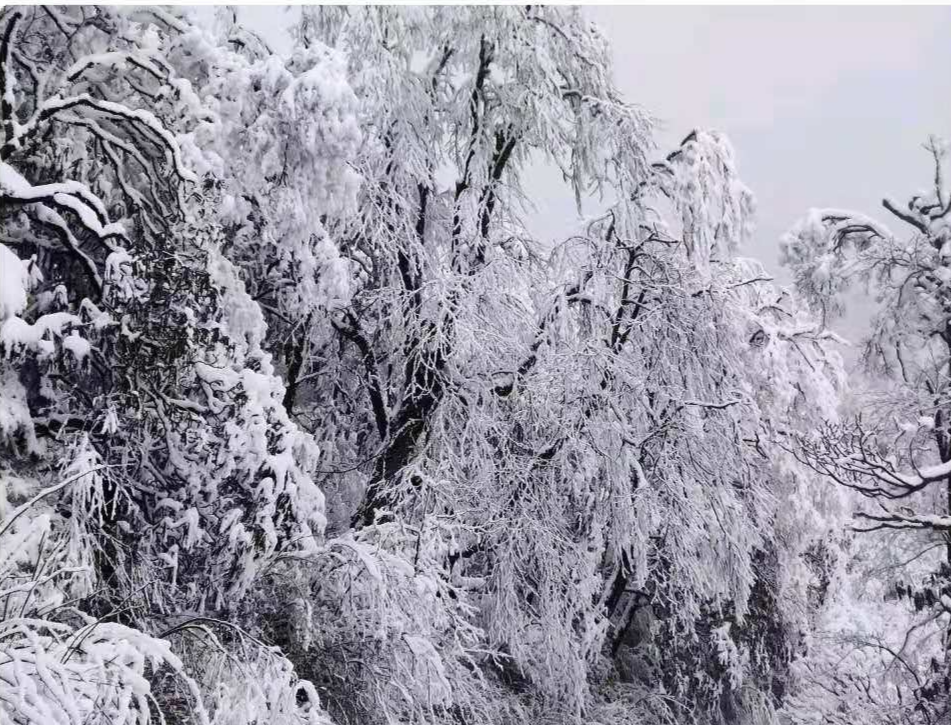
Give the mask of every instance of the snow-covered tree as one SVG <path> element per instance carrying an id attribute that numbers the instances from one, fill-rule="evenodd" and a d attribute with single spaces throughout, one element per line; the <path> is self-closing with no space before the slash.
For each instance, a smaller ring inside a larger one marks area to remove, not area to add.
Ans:
<path id="1" fill-rule="evenodd" d="M 2 162 L 0 173 L 1 586 L 0 714 L 15 723 L 165 721 L 232 723 L 376 723 L 770 722 L 783 697 L 790 660 L 805 644 L 828 572 L 840 501 L 828 488 L 811 486 L 810 461 L 792 456 L 788 440 L 835 418 L 842 377 L 832 338 L 754 262 L 736 256 L 752 229 L 753 203 L 724 136 L 698 129 L 665 157 L 654 147 L 651 118 L 614 89 L 607 45 L 578 9 L 539 7 L 305 8 L 285 58 L 221 9 L 211 30 L 167 10 L 41 7 L 4 10 L 1 20 Z M 555 241 L 534 239 L 522 221 L 532 196 L 520 176 L 537 159 L 549 164 L 597 213 Z"/>
<path id="2" fill-rule="evenodd" d="M 814 209 L 788 233 L 784 243 L 785 258 L 796 277 L 797 286 L 827 319 L 843 310 L 843 294 L 858 283 L 866 284 L 877 305 L 862 361 L 871 382 L 851 406 L 855 414 L 841 424 L 826 426 L 799 441 L 797 456 L 814 470 L 853 492 L 866 503 L 858 508 L 856 530 L 887 535 L 888 545 L 865 544 L 868 548 L 895 552 L 881 563 L 874 596 L 890 600 L 881 604 L 865 599 L 865 606 L 892 612 L 876 635 L 879 646 L 869 649 L 872 663 L 857 676 L 870 679 L 869 706 L 876 707 L 875 690 L 891 704 L 880 704 L 883 722 L 937 722 L 948 716 L 949 690 L 947 615 L 951 614 L 951 455 L 948 387 L 951 355 L 951 197 L 945 182 L 947 145 L 933 137 L 925 147 L 932 159 L 934 172 L 931 188 L 916 195 L 904 206 L 885 198 L 883 206 L 903 229 L 898 233 L 861 213 L 832 209 Z"/>
<path id="3" fill-rule="evenodd" d="M 453 592 L 428 601 L 452 627 L 423 630 L 446 670 L 471 660 L 490 682 L 520 694 L 529 709 L 557 721 L 600 716 L 626 700 L 630 716 L 728 720 L 736 709 L 768 712 L 775 700 L 765 674 L 786 661 L 803 609 L 802 561 L 816 527 L 797 528 L 780 502 L 803 495 L 802 467 L 771 440 L 779 431 L 825 418 L 811 401 L 834 399 L 839 365 L 822 334 L 793 303 L 771 288 L 761 268 L 732 258 L 751 225 L 752 197 L 738 179 L 729 145 L 720 135 L 698 132 L 656 165 L 648 116 L 616 97 L 605 43 L 577 11 L 533 7 L 444 9 L 334 8 L 306 10 L 297 34 L 304 45 L 317 39 L 346 51 L 366 135 L 357 166 L 365 180 L 356 215 L 332 229 L 356 279 L 352 304 L 338 315 L 339 348 L 312 346 L 310 403 L 299 415 L 330 425 L 317 432 L 336 459 L 326 467 L 332 530 L 355 528 L 354 541 L 387 546 L 420 576 L 443 582 Z M 553 249 L 531 238 L 521 221 L 520 170 L 539 155 L 559 170 L 581 197 L 600 190 L 618 200 L 599 218 Z M 378 632 L 388 646 L 360 647 L 364 634 L 342 631 L 335 647 L 361 653 L 365 672 L 385 672 L 418 702 L 418 677 L 395 679 L 408 650 L 399 635 L 416 614 L 410 610 Z M 394 697 L 368 683 L 337 697 L 367 703 L 355 722 L 386 716 Z M 437 704 L 485 718 L 484 695 L 441 698 Z M 459 620 L 479 629 L 475 645 L 451 645 Z M 422 604 L 388 590 L 392 608 Z M 776 525 L 784 526 L 790 541 L 772 541 Z M 362 559 L 355 574 L 374 587 Z M 321 396 L 321 375 L 326 375 L 333 392 Z"/>
<path id="4" fill-rule="evenodd" d="M 227 619 L 267 564 L 280 552 L 313 550 L 324 525 L 323 497 L 311 476 L 320 451 L 286 414 L 285 389 L 266 350 L 266 321 L 241 274 L 260 287 L 272 269 L 303 288 L 316 311 L 324 302 L 313 286 L 341 287 L 340 276 L 323 274 L 336 263 L 314 208 L 345 209 L 355 190 L 354 174 L 344 168 L 357 134 L 340 62 L 327 50 L 294 59 L 288 68 L 274 55 L 252 61 L 217 43 L 208 33 L 160 9 L 5 8 L 2 18 L 2 161 L 0 165 L 2 420 L 4 503 L 15 507 L 2 528 L 13 589 L 5 591 L 4 642 L 12 642 L 2 684 L 23 697 L 3 697 L 3 713 L 15 722 L 140 721 L 175 704 L 171 692 L 184 686 L 184 712 L 202 722 L 252 723 L 266 710 L 270 721 L 317 722 L 323 717 L 315 690 L 297 680 L 290 662 L 258 642 L 221 683 L 214 679 L 237 658 L 228 647 L 254 639 Z M 235 208 L 255 203 L 270 257 L 251 266 Z M 202 657 L 185 664 L 169 650 L 169 640 L 187 646 L 189 637 L 200 638 Z M 264 183 L 283 168 L 295 176 L 295 184 Z M 183 677 L 172 691 L 163 683 L 168 667 Z M 228 99 L 220 87 L 257 89 Z M 298 212 L 309 233 L 287 229 Z M 253 144 L 240 137 L 234 121 L 252 130 Z M 37 604 L 43 587 L 60 580 L 60 587 Z"/>

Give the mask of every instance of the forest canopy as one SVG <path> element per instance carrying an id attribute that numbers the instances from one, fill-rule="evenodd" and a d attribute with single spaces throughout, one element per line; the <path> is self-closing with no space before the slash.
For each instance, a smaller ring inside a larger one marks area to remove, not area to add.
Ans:
<path id="1" fill-rule="evenodd" d="M 673 148 L 658 147 L 653 117 L 614 86 L 608 43 L 580 9 L 544 6 L 304 7 L 282 54 L 222 7 L 207 28 L 182 8 L 29 6 L 0 13 L 0 725 L 195 723 L 200 725 L 549 724 L 939 725 L 951 718 L 951 399 L 951 195 L 946 183 L 948 145 L 935 137 L 925 145 L 935 174 L 909 202 L 883 201 L 890 225 L 849 209 L 808 209 L 782 240 L 783 258 L 796 283 L 785 289 L 741 250 L 754 234 L 755 202 L 725 135 L 698 127 Z M 554 241 L 533 236 L 524 209 L 544 204 L 523 177 L 539 159 L 598 210 Z M 857 370 L 847 373 L 834 320 L 858 285 L 873 294 L 878 309 Z"/>

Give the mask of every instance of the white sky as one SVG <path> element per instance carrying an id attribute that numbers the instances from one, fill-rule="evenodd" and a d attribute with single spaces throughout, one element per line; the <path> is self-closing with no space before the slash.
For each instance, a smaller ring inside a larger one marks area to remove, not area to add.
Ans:
<path id="1" fill-rule="evenodd" d="M 951 7 L 710 7 L 588 6 L 587 11 L 606 33 L 614 48 L 615 78 L 625 97 L 665 120 L 664 146 L 672 146 L 696 126 L 726 131 L 736 148 L 740 173 L 758 199 L 758 234 L 743 254 L 760 258 L 781 282 L 788 278 L 778 264 L 779 236 L 811 206 L 838 206 L 877 214 L 883 194 L 903 200 L 930 182 L 929 158 L 920 146 L 931 133 L 951 137 Z M 539 208 L 531 225 L 542 235 L 556 239 L 567 237 L 576 221 L 572 197 L 551 174 L 536 168 L 527 178 Z M 292 15 L 276 7 L 246 6 L 240 9 L 241 20 L 277 45 Z M 205 7 L 200 14 L 209 18 L 212 9 Z"/>
<path id="2" fill-rule="evenodd" d="M 616 80 L 624 95 L 667 121 L 669 144 L 677 144 L 695 125 L 725 131 L 735 146 L 741 176 L 757 197 L 758 234 L 744 255 L 760 258 L 780 279 L 788 279 L 778 265 L 778 239 L 809 207 L 838 206 L 879 214 L 881 196 L 891 195 L 903 200 L 931 181 L 930 158 L 920 147 L 930 133 L 951 137 L 951 8 L 897 7 L 591 7 L 587 10 L 613 44 Z"/>

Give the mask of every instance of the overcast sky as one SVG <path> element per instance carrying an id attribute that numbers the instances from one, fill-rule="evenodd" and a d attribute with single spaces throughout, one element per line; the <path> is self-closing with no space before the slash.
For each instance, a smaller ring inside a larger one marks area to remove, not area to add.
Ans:
<path id="1" fill-rule="evenodd" d="M 877 213 L 883 194 L 904 199 L 930 182 L 929 156 L 920 148 L 930 133 L 951 137 L 951 8 L 848 7 L 599 7 L 587 8 L 613 44 L 616 81 L 625 95 L 667 121 L 666 141 L 674 145 L 696 125 L 726 132 L 735 146 L 740 174 L 758 197 L 758 234 L 744 254 L 758 258 L 783 279 L 778 263 L 778 237 L 811 206 L 837 206 Z"/>
<path id="2" fill-rule="evenodd" d="M 843 206 L 877 214 L 883 194 L 904 199 L 930 182 L 929 158 L 920 147 L 930 133 L 951 137 L 951 7 L 618 7 L 590 6 L 586 9 L 613 44 L 616 81 L 626 97 L 665 121 L 662 142 L 672 146 L 696 126 L 726 131 L 736 148 L 740 173 L 758 199 L 758 234 L 744 254 L 760 258 L 780 281 L 787 279 L 777 262 L 779 236 L 811 206 Z M 542 234 L 556 238 L 566 237 L 566 226 L 576 222 L 570 196 L 547 173 L 531 174 L 540 207 L 532 225 Z M 277 40 L 291 17 L 275 7 L 242 7 L 240 19 L 270 39 Z"/>

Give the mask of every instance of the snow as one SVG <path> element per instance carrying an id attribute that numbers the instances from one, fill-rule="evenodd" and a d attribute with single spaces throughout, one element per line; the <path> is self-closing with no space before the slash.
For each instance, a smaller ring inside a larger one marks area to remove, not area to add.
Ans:
<path id="1" fill-rule="evenodd" d="M 17 227 L 0 247 L 0 593 L 10 657 L 0 663 L 0 719 L 28 725 L 92 721 L 144 725 L 174 692 L 175 706 L 203 725 L 329 725 L 315 689 L 295 672 L 317 673 L 354 721 L 430 722 L 461 713 L 477 722 L 673 722 L 669 701 L 700 721 L 718 722 L 729 705 L 751 722 L 787 722 L 768 686 L 778 674 L 789 698 L 809 690 L 808 675 L 835 689 L 839 664 L 914 701 L 902 671 L 848 643 L 849 632 L 893 642 L 922 622 L 921 645 L 935 630 L 891 600 L 895 578 L 926 582 L 924 556 L 906 567 L 902 540 L 845 535 L 853 511 L 873 511 L 909 540 L 951 528 L 951 517 L 926 494 L 863 510 L 822 469 L 893 490 L 951 475 L 951 462 L 915 470 L 909 460 L 933 461 L 940 399 L 897 377 L 876 388 L 875 431 L 857 454 L 848 427 L 869 398 L 851 394 L 836 336 L 823 328 L 825 303 L 870 268 L 861 255 L 928 264 L 936 279 L 951 281 L 932 243 L 917 250 L 857 213 L 817 208 L 787 238 L 786 254 L 805 302 L 734 251 L 750 236 L 755 205 L 725 135 L 699 129 L 656 166 L 650 117 L 618 98 L 606 46 L 574 10 L 471 6 L 463 8 L 302 8 L 301 42 L 286 56 L 270 52 L 221 12 L 215 31 L 195 27 L 177 10 L 103 10 L 96 32 L 75 34 L 70 55 L 52 24 L 79 23 L 76 9 L 34 10 L 31 43 L 56 57 L 56 92 L 23 107 L 22 141 L 51 127 L 56 138 L 21 166 L 47 183 L 34 186 L 7 162 L 0 165 L 0 191 L 16 200 Z M 531 238 L 520 219 L 533 191 L 519 184 L 528 161 L 542 155 L 582 190 L 602 190 L 606 209 L 553 242 Z M 875 329 L 890 352 L 901 341 L 912 380 L 943 381 L 947 359 L 921 320 L 946 315 L 930 287 Z M 39 222 L 63 232 L 29 262 L 19 259 Z M 518 137 L 508 167 L 491 183 L 497 131 Z M 121 601 L 141 630 L 97 618 Z M 855 223 L 868 224 L 872 238 L 835 246 Z M 777 674 L 770 651 L 796 654 Z M 818 464 L 803 452 L 807 442 L 829 454 Z M 518 689 L 492 669 L 520 673 Z M 18 77 L 14 103 L 31 101 Z M 101 562 L 120 556 L 107 578 Z"/>
<path id="2" fill-rule="evenodd" d="M 91 349 L 91 345 L 87 340 L 80 336 L 76 330 L 73 330 L 70 335 L 66 336 L 63 340 L 62 344 L 64 349 L 68 350 L 73 356 L 77 362 L 81 363 L 89 353 Z"/>
<path id="3" fill-rule="evenodd" d="M 11 437 L 20 430 L 27 430 L 32 438 L 33 427 L 32 418 L 27 403 L 27 397 L 26 390 L 13 371 L 3 367 L 0 371 L 0 441 Z M 0 486 L 0 492 L 9 495 L 14 492 L 4 492 Z M 0 472 L 0 477 L 7 474 Z"/>
<path id="4" fill-rule="evenodd" d="M 123 274 L 122 269 L 124 266 L 131 265 L 133 260 L 129 253 L 124 249 L 119 248 L 111 252 L 106 259 L 106 265 L 107 277 L 121 277 Z"/>
<path id="5" fill-rule="evenodd" d="M 62 337 L 64 329 L 71 325 L 81 325 L 80 319 L 74 315 L 66 312 L 56 312 L 39 317 L 35 323 L 31 324 L 18 317 L 12 317 L 5 320 L 0 327 L 0 344 L 5 350 L 8 357 L 18 350 L 24 349 L 35 349 L 47 335 Z"/>
<path id="6" fill-rule="evenodd" d="M 894 476 L 895 479 L 903 484 L 910 486 L 917 486 L 926 481 L 938 481 L 951 475 L 951 461 L 943 463 L 917 468 L 915 473 L 907 473 L 887 474 L 887 476 Z"/>
<path id="7" fill-rule="evenodd" d="M 137 122 L 157 137 L 168 150 L 172 157 L 174 170 L 182 179 L 197 183 L 198 177 L 183 164 L 179 148 L 173 135 L 159 120 L 154 114 L 143 109 L 133 109 L 115 102 L 95 98 L 83 92 L 74 96 L 49 98 L 41 106 L 41 114 L 52 115 L 76 106 L 89 106 L 107 113 L 119 119 L 125 119 Z"/>
<path id="8" fill-rule="evenodd" d="M 0 243 L 0 322 L 18 314 L 26 308 L 30 283 L 30 276 L 28 266 L 11 250 L 6 246 Z"/>
<path id="9" fill-rule="evenodd" d="M 10 194 L 18 196 L 30 193 L 32 187 L 26 179 L 10 165 L 0 160 L 0 190 L 5 194 Z"/>
<path id="10" fill-rule="evenodd" d="M 951 516 L 942 516 L 930 514 L 921 514 L 915 513 L 909 510 L 905 511 L 888 510 L 884 513 L 887 519 L 897 525 L 905 524 L 912 528 L 921 528 L 939 531 L 944 530 L 951 530 Z"/>
<path id="11" fill-rule="evenodd" d="M 121 224 L 115 223 L 104 225 L 100 223 L 99 218 L 89 206 L 73 196 L 62 192 L 57 192 L 52 195 L 55 202 L 76 212 L 85 226 L 101 237 L 118 236 L 123 236 L 126 232 Z M 41 187 L 34 187 L 34 193 Z"/>
<path id="12" fill-rule="evenodd" d="M 106 217 L 104 204 L 86 185 L 72 180 L 58 183 L 33 186 L 14 168 L 4 162 L 0 162 L 0 189 L 20 200 L 38 200 L 50 198 L 59 203 L 70 208 L 78 213 L 85 224 L 102 236 L 110 234 L 121 234 L 121 226 L 103 227 L 99 220 Z"/>

